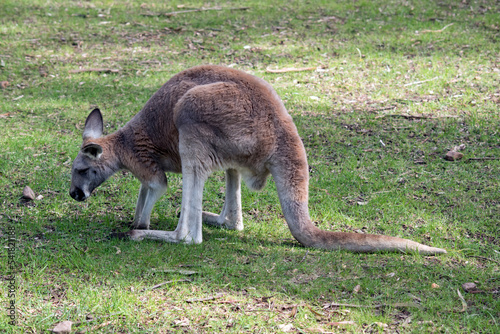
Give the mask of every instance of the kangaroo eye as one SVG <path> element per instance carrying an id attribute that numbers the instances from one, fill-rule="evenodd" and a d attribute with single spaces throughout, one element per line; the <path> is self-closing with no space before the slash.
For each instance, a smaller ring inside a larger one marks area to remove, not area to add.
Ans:
<path id="1" fill-rule="evenodd" d="M 87 173 L 89 169 L 90 168 L 87 168 L 83 169 L 77 170 L 78 174 L 83 175 L 87 174 Z"/>

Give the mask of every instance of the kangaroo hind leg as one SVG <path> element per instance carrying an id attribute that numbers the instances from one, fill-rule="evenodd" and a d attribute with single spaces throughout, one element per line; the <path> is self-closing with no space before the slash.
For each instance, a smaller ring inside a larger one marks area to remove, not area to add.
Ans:
<path id="1" fill-rule="evenodd" d="M 235 230 L 243 230 L 242 206 L 241 205 L 241 177 L 240 172 L 235 169 L 228 169 L 226 172 L 226 193 L 224 205 L 220 215 L 204 211 L 202 215 L 202 219 L 205 224 Z"/>

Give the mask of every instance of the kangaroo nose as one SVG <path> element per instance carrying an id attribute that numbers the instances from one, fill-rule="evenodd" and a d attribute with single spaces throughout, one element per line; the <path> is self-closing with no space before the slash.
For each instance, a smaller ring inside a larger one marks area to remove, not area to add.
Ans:
<path id="1" fill-rule="evenodd" d="M 82 201 L 86 199 L 85 193 L 79 188 L 76 188 L 71 191 L 70 192 L 70 196 L 74 199 L 78 201 Z"/>

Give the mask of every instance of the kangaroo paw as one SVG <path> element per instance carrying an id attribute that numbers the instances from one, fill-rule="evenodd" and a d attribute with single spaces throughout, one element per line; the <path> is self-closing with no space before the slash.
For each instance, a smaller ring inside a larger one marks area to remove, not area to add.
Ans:
<path id="1" fill-rule="evenodd" d="M 238 219 L 234 219 L 234 220 L 226 218 L 221 218 L 221 216 L 213 213 L 203 211 L 202 216 L 202 220 L 205 224 L 218 227 L 220 228 L 224 228 L 232 230 L 236 230 L 240 231 L 243 230 L 244 226 L 243 227 L 243 222 Z"/>

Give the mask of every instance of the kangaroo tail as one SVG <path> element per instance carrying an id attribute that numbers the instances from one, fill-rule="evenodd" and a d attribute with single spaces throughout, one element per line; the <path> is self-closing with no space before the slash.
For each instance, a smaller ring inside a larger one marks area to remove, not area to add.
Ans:
<path id="1" fill-rule="evenodd" d="M 270 171 L 275 181 L 282 209 L 289 228 L 295 239 L 305 246 L 333 250 L 345 250 L 357 252 L 400 251 L 398 252 L 417 251 L 422 254 L 444 254 L 447 250 L 427 246 L 410 240 L 394 237 L 379 235 L 336 232 L 325 231 L 318 228 L 311 222 L 308 209 L 308 168 L 302 143 L 296 139 L 294 150 L 290 145 L 288 149 L 296 153 L 278 157 Z"/>
<path id="2" fill-rule="evenodd" d="M 446 250 L 438 248 L 427 246 L 414 241 L 400 238 L 381 235 L 335 232 L 325 231 L 318 228 L 312 223 L 310 219 L 306 202 L 292 202 L 285 200 L 282 204 L 284 215 L 292 234 L 296 240 L 306 247 L 310 247 L 334 250 L 345 250 L 357 252 L 400 251 L 398 252 L 417 251 L 421 254 L 429 255 L 434 254 L 446 254 Z"/>

